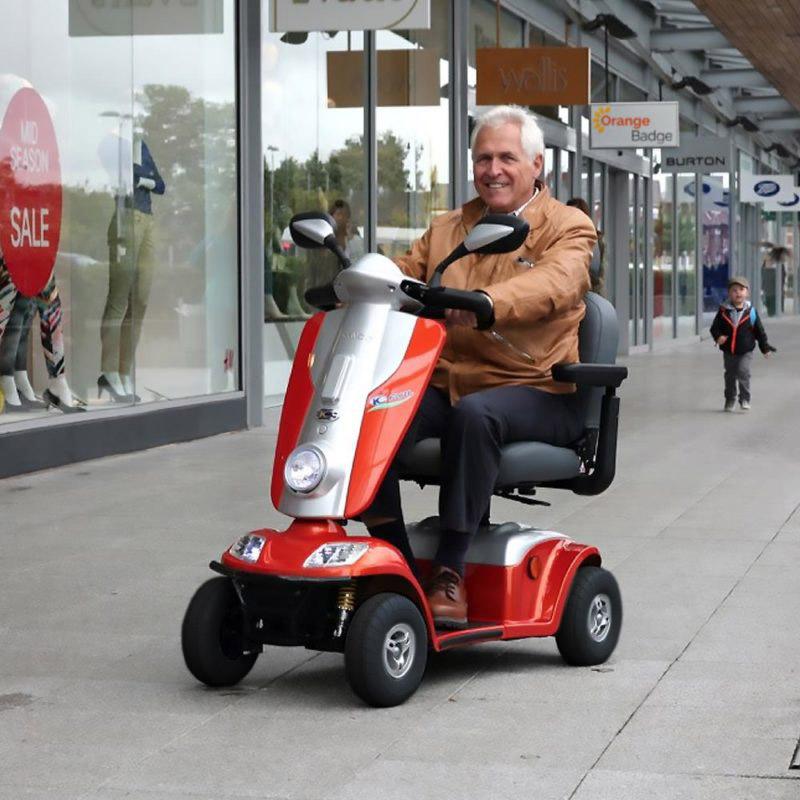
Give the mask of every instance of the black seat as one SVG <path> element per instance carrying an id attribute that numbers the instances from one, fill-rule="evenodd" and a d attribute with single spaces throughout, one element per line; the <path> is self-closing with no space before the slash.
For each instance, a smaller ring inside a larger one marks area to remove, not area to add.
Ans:
<path id="1" fill-rule="evenodd" d="M 586 314 L 579 328 L 580 364 L 556 365 L 553 369 L 553 378 L 576 383 L 580 407 L 584 417 L 584 434 L 572 447 L 559 447 L 539 442 L 520 442 L 507 445 L 502 449 L 499 476 L 494 492 L 506 496 L 514 493 L 531 494 L 537 485 L 569 489 L 579 494 L 598 494 L 606 489 L 614 477 L 616 454 L 617 424 L 619 401 L 614 392 L 627 375 L 627 368 L 615 365 L 618 340 L 618 322 L 614 307 L 604 297 L 590 292 L 585 296 Z M 418 442 L 410 455 L 402 477 L 423 484 L 436 484 L 441 470 L 439 439 L 427 439 Z"/>

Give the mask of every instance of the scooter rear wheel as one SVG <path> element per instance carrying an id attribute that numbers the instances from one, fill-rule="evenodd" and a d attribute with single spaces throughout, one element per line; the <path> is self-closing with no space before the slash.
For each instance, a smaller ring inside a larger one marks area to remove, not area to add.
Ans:
<path id="1" fill-rule="evenodd" d="M 421 614 L 413 602 L 400 594 L 382 593 L 367 599 L 357 610 L 349 626 L 345 646 L 345 664 L 347 679 L 354 693 L 368 704 L 378 707 L 388 707 L 401 704 L 416 691 L 425 671 L 428 647 L 427 629 Z"/>
<path id="2" fill-rule="evenodd" d="M 248 674 L 256 660 L 258 653 L 244 653 L 243 648 L 244 621 L 240 602 L 230 578 L 216 577 L 207 581 L 199 587 L 189 604 L 182 625 L 182 649 L 186 666 L 195 678 L 211 687 L 233 686 Z"/>
<path id="3" fill-rule="evenodd" d="M 562 658 L 568 663 L 575 666 L 591 666 L 603 663 L 612 655 L 617 643 L 622 625 L 622 600 L 617 581 L 611 573 L 597 566 L 585 566 L 578 569 L 573 581 L 556 638 L 556 642 Z"/>

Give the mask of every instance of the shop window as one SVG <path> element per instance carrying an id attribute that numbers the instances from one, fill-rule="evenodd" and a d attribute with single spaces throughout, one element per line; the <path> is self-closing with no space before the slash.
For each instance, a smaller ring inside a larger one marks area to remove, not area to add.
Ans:
<path id="1" fill-rule="evenodd" d="M 378 31 L 376 35 L 378 74 L 378 105 L 376 115 L 378 142 L 377 247 L 389 257 L 402 254 L 422 235 L 434 217 L 449 210 L 450 177 L 449 172 L 449 89 L 450 74 L 448 57 L 449 9 L 448 0 L 433 0 L 431 4 L 432 24 L 428 31 Z"/>
<path id="2" fill-rule="evenodd" d="M 0 382 L 6 403 L 2 423 L 47 413 L 43 406 L 69 413 L 186 398 L 236 390 L 240 387 L 235 26 L 234 0 L 217 3 L 212 13 L 189 4 L 167 14 L 160 4 L 122 5 L 42 0 L 9 0 L 3 5 L 7 21 L 0 32 L 4 68 L 0 80 L 0 165 L 0 238 L 4 265 L 0 270 Z M 23 237 L 15 233 L 17 215 L 22 215 L 29 230 Z M 22 168 L 15 155 L 24 152 L 35 159 Z"/>
<path id="3" fill-rule="evenodd" d="M 365 173 L 364 128 L 364 37 L 362 32 L 315 32 L 291 36 L 268 32 L 265 23 L 262 33 L 262 127 L 264 154 L 265 230 L 264 276 L 265 280 L 265 364 L 264 391 L 268 402 L 278 402 L 285 391 L 295 347 L 305 320 L 315 311 L 304 303 L 305 289 L 332 281 L 340 267 L 336 257 L 327 250 L 304 250 L 294 246 L 287 227 L 293 214 L 310 210 L 323 210 L 332 214 L 337 223 L 337 236 L 345 252 L 354 260 L 364 252 L 367 187 Z"/>

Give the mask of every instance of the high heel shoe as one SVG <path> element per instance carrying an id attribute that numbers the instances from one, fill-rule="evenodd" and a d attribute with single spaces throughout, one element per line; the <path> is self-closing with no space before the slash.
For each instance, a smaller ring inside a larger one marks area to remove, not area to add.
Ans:
<path id="1" fill-rule="evenodd" d="M 53 407 L 64 413 L 78 413 L 85 412 L 86 408 L 84 402 L 76 399 L 77 403 L 72 406 L 68 406 L 54 393 L 48 388 L 43 391 L 43 400 L 47 408 Z"/>
<path id="2" fill-rule="evenodd" d="M 101 398 L 103 391 L 106 391 L 114 402 L 118 402 L 131 403 L 135 399 L 131 396 L 117 391 L 115 389 L 108 380 L 105 375 L 100 375 L 97 381 L 98 391 L 98 398 Z"/>

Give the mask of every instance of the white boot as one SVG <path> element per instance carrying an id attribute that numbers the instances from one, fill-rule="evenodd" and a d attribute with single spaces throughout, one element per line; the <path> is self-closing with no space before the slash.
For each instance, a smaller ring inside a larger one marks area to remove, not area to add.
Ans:
<path id="1" fill-rule="evenodd" d="M 64 375 L 61 375 L 55 378 L 50 378 L 48 386 L 49 391 L 59 402 L 55 405 L 71 409 L 75 407 L 75 402 L 70 388 Z"/>
<path id="2" fill-rule="evenodd" d="M 29 380 L 27 371 L 15 371 L 14 375 L 14 379 L 18 393 L 27 400 L 32 401 L 37 401 L 38 399 L 35 394 L 34 390 Z"/>
<path id="3" fill-rule="evenodd" d="M 20 408 L 22 404 L 18 392 L 15 382 L 14 377 L 9 375 L 2 375 L 0 378 L 0 387 L 5 398 L 5 402 L 12 410 Z"/>
<path id="4" fill-rule="evenodd" d="M 286 315 L 279 308 L 272 294 L 265 294 L 265 320 L 272 320 L 285 319 Z"/>
<path id="5" fill-rule="evenodd" d="M 297 291 L 297 287 L 293 285 L 289 289 L 287 301 L 287 313 L 291 316 L 306 319 L 310 317 L 310 316 L 303 308 L 300 302 Z"/>
<path id="6" fill-rule="evenodd" d="M 132 378 L 130 374 L 124 374 L 120 373 L 119 378 L 124 394 L 131 396 L 134 394 L 133 382 Z"/>

